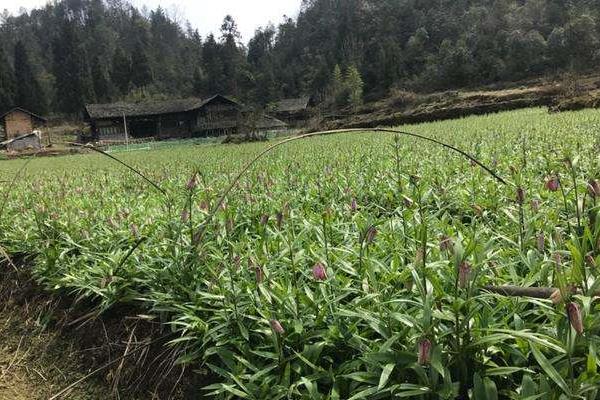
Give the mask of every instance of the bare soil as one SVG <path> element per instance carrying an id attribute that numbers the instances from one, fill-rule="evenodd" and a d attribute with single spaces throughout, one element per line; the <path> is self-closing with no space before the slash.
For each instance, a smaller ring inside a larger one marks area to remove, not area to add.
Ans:
<path id="1" fill-rule="evenodd" d="M 57 398 L 83 400 L 108 399 L 132 400 L 143 399 L 202 399 L 200 388 L 207 384 L 203 375 L 182 368 L 175 363 L 179 350 L 168 346 L 163 325 L 143 315 L 134 307 L 116 309 L 100 316 L 89 314 L 90 304 L 74 304 L 70 296 L 53 297 L 43 292 L 30 277 L 27 266 L 17 262 L 14 268 L 6 263 L 0 263 L 0 400 L 29 400 L 48 399 L 94 371 L 98 371 Z M 130 356 L 120 360 L 126 352 Z M 102 368 L 112 362 L 109 368 Z"/>

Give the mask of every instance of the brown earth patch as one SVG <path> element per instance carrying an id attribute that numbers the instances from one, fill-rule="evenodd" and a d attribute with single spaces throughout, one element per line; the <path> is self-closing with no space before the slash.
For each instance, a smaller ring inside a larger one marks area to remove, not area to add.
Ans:
<path id="1" fill-rule="evenodd" d="M 0 400 L 26 400 L 48 399 L 94 371 L 98 371 L 60 396 L 59 399 L 79 399 L 83 400 L 110 399 L 132 400 L 143 399 L 202 399 L 200 388 L 208 383 L 202 375 L 185 369 L 175 364 L 180 350 L 166 345 L 170 337 L 161 323 L 139 313 L 135 307 L 119 307 L 98 317 L 89 313 L 89 305 L 75 304 L 69 296 L 55 297 L 44 293 L 30 277 L 26 263 L 16 263 L 16 269 L 6 263 L 0 265 Z M 111 362 L 111 367 L 99 369 Z M 123 354 L 131 354 L 122 360 Z"/>

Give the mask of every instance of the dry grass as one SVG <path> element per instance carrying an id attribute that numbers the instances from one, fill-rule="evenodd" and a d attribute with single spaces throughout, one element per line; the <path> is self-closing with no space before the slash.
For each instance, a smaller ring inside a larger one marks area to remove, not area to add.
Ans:
<path id="1" fill-rule="evenodd" d="M 153 328 L 156 324 L 136 317 L 127 317 L 128 312 L 105 319 L 82 320 L 72 308 L 65 308 L 66 302 L 42 293 L 24 272 L 17 273 L 6 263 L 0 263 L 3 275 L 0 281 L 0 390 L 0 400 L 36 400 L 49 399 L 69 387 L 58 399 L 98 399 L 185 399 L 184 390 L 175 385 L 183 375 L 181 368 L 175 366 L 172 362 L 178 355 L 161 348 L 160 353 L 151 348 L 138 351 L 138 347 L 145 345 L 154 333 Z M 135 357 L 128 357 L 89 378 L 87 374 L 109 361 L 136 351 Z M 85 382 L 70 388 L 70 384 L 84 378 Z M 21 272 L 23 267 L 15 262 Z"/>

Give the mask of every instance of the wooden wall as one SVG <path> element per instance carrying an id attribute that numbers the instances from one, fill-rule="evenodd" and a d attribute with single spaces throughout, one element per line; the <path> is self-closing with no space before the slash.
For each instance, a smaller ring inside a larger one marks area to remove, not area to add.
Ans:
<path id="1" fill-rule="evenodd" d="M 28 114 L 19 110 L 14 110 L 5 116 L 5 131 L 6 139 L 10 140 L 9 139 L 33 132 L 34 128 L 32 117 Z"/>

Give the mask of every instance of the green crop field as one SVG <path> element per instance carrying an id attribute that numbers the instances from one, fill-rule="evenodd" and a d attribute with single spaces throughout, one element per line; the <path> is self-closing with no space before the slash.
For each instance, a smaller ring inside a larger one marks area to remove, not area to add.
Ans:
<path id="1" fill-rule="evenodd" d="M 404 397 L 427 399 L 544 399 L 597 399 L 599 386 L 600 310 L 596 295 L 599 291 L 600 220 L 597 216 L 600 193 L 600 111 L 550 114 L 543 108 L 402 127 L 406 131 L 438 139 L 470 153 L 506 181 L 505 185 L 459 154 L 429 142 L 387 133 L 349 133 L 301 140 L 277 148 L 256 163 L 219 205 L 217 200 L 245 164 L 270 144 L 169 146 L 150 151 L 113 153 L 159 186 L 163 193 L 127 168 L 100 154 L 0 162 L 0 245 L 8 254 L 33 256 L 33 275 L 46 290 L 82 301 L 99 314 L 121 304 L 133 305 L 164 321 L 173 346 L 178 346 L 181 362 L 211 371 L 212 378 L 203 392 L 217 398 L 280 399 L 378 399 Z M 489 290 L 490 285 L 557 288 L 551 299 L 501 294 Z"/>

